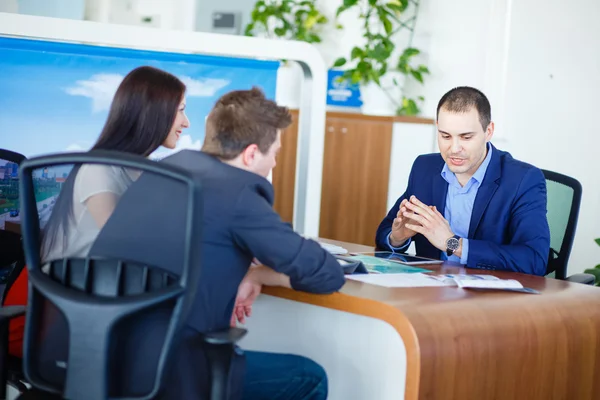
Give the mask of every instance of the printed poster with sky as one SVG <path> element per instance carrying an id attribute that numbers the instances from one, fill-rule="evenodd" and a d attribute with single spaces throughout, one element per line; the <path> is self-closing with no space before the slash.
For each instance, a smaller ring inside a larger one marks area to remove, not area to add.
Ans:
<path id="1" fill-rule="evenodd" d="M 205 119 L 216 100 L 225 93 L 232 90 L 260 87 L 270 99 L 274 99 L 278 62 L 152 51 L 0 37 L 0 148 L 17 152 L 29 157 L 56 152 L 88 150 L 98 137 L 104 124 L 113 95 L 124 76 L 137 66 L 148 65 L 165 70 L 179 77 L 187 85 L 186 110 L 191 126 L 183 132 L 176 149 L 172 150 L 161 148 L 150 157 L 162 158 L 173 152 L 186 148 L 199 149 L 203 143 Z M 0 229 L 4 229 L 4 221 L 19 219 L 16 166 L 0 159 Z M 47 180 L 64 178 L 57 176 L 39 177 Z"/>
<path id="2" fill-rule="evenodd" d="M 21 153 L 28 157 L 52 152 L 88 150 L 98 137 L 105 121 L 112 98 L 120 82 L 127 73 L 138 66 L 148 65 L 163 69 L 179 77 L 187 86 L 187 101 L 186 112 L 192 125 L 184 132 L 175 151 L 185 148 L 199 149 L 204 139 L 204 126 L 205 118 L 218 97 L 231 90 L 260 86 L 269 98 L 275 98 L 277 62 L 206 56 L 192 54 L 170 53 L 18 39 L 0 37 L 0 147 Z M 153 155 L 161 158 L 167 154 L 167 150 L 161 149 Z"/>

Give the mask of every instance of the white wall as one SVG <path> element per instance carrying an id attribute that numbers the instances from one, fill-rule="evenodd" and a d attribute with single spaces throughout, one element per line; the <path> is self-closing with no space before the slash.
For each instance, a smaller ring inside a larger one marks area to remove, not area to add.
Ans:
<path id="1" fill-rule="evenodd" d="M 70 19 L 83 19 L 85 6 L 85 0 L 0 0 L 0 12 L 15 13 Z"/>
<path id="2" fill-rule="evenodd" d="M 583 196 L 578 228 L 569 268 L 571 274 L 600 263 L 600 249 L 592 240 L 600 236 L 600 136 L 597 132 L 595 118 L 598 114 L 600 86 L 600 26 L 597 20 L 600 15 L 600 2 L 596 0 L 578 0 L 568 3 L 553 0 L 545 1 L 542 10 L 536 0 L 518 0 L 512 6 L 508 60 L 508 76 L 506 90 L 506 129 L 509 140 L 509 148 L 515 157 L 522 158 L 540 167 L 575 177 L 583 185 Z"/>
<path id="3" fill-rule="evenodd" d="M 86 19 L 98 22 L 155 27 L 163 29 L 194 31 L 196 19 L 196 0 L 86 0 L 86 11 L 85 15 Z"/>
<path id="4" fill-rule="evenodd" d="M 17 13 L 18 11 L 18 0 L 0 0 L 0 12 L 13 13 Z"/>

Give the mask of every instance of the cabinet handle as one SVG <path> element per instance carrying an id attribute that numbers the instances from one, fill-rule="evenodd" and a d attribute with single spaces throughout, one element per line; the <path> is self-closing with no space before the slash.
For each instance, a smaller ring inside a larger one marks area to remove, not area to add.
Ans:
<path id="1" fill-rule="evenodd" d="M 341 130 L 342 133 L 347 133 L 347 128 L 346 127 L 342 127 Z"/>
<path id="2" fill-rule="evenodd" d="M 335 130 L 336 129 L 332 126 L 329 126 L 327 130 L 329 131 L 327 132 L 334 132 Z"/>

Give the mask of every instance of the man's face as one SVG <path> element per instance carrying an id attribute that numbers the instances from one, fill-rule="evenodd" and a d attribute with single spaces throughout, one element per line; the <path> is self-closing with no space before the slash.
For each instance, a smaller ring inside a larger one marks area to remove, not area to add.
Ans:
<path id="1" fill-rule="evenodd" d="M 483 129 L 479 119 L 479 115 L 476 109 L 472 107 L 467 113 L 455 113 L 446 110 L 442 107 L 439 112 L 437 124 L 438 132 L 438 144 L 440 152 L 449 169 L 458 176 L 461 175 L 468 180 L 476 171 L 486 157 L 486 144 L 493 137 L 494 124 L 490 123 L 486 130 Z"/>
<path id="2" fill-rule="evenodd" d="M 276 140 L 269 149 L 266 154 L 261 153 L 257 148 L 250 170 L 255 173 L 266 178 L 267 178 L 271 171 L 276 165 L 276 158 L 279 151 L 281 147 L 281 133 L 282 132 L 278 131 Z"/>

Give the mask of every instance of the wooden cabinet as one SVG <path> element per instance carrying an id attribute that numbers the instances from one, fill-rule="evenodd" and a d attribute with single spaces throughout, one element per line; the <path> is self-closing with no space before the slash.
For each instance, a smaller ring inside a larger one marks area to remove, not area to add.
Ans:
<path id="1" fill-rule="evenodd" d="M 389 122 L 370 121 L 343 117 L 327 117 L 326 125 L 320 222 L 320 236 L 348 242 L 370 245 L 374 244 L 375 230 L 386 212 L 387 194 L 389 175 L 392 132 L 393 124 Z"/>
<path id="2" fill-rule="evenodd" d="M 320 237 L 373 246 L 376 228 L 387 212 L 387 201 L 393 126 L 395 122 L 401 122 L 398 117 L 382 117 L 340 112 L 328 112 L 326 120 L 320 218 Z M 293 124 L 282 134 L 282 148 L 277 161 L 277 165 L 273 171 L 273 183 L 275 191 L 275 209 L 285 221 L 291 222 L 293 217 L 294 194 L 298 125 L 298 112 L 293 111 Z M 405 117 L 402 122 L 433 123 L 430 119 Z"/>

